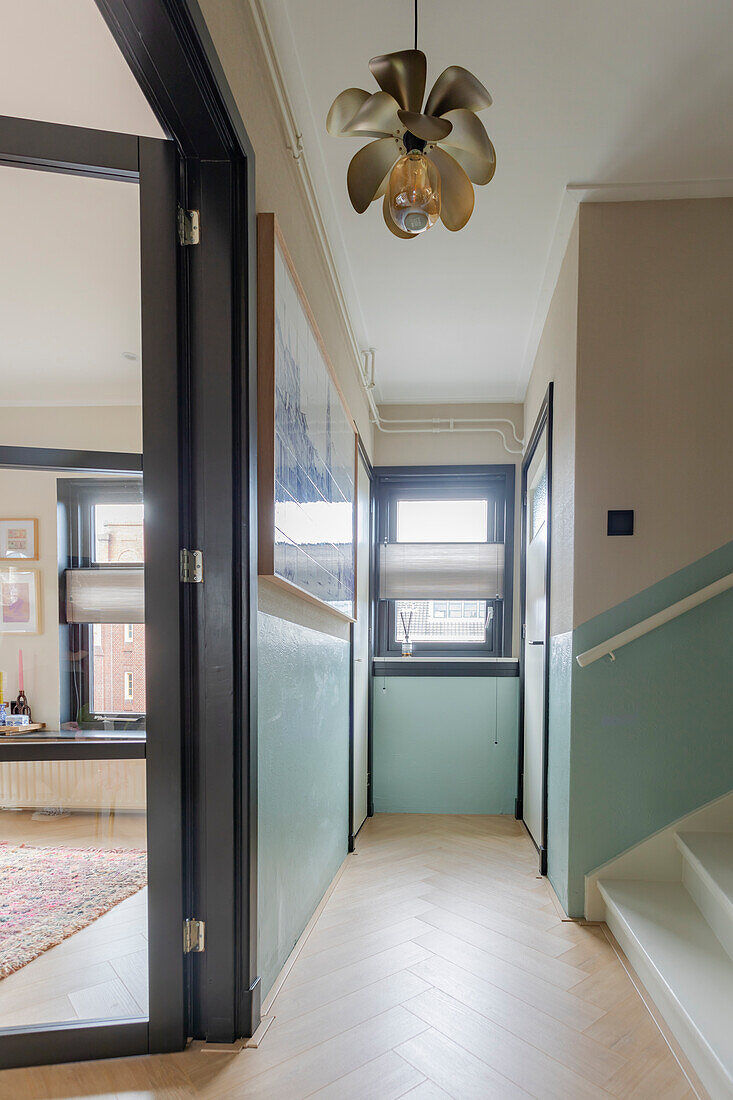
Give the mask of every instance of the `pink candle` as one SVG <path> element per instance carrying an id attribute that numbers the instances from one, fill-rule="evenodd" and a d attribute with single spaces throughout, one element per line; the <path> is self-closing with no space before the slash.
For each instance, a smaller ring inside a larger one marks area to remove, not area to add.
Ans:
<path id="1" fill-rule="evenodd" d="M 19 682 L 19 693 L 22 693 L 24 691 L 23 668 L 23 658 L 22 649 L 19 649 L 18 657 L 19 665 L 19 670 L 18 674 Z"/>

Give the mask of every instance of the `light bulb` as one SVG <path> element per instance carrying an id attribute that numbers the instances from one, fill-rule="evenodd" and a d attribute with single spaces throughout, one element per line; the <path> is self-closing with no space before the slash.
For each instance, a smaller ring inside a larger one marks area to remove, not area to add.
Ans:
<path id="1" fill-rule="evenodd" d="M 425 231 L 435 224 L 440 214 L 441 197 L 440 178 L 436 167 L 423 153 L 413 150 L 399 160 L 394 167 L 390 176 L 389 187 L 389 207 L 392 218 L 399 229 L 411 234 L 417 234 Z"/>

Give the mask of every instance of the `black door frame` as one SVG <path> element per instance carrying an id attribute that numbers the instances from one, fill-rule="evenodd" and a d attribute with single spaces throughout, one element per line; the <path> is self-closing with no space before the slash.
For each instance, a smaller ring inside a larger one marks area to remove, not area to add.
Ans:
<path id="1" fill-rule="evenodd" d="M 354 510 L 354 528 L 357 533 L 358 495 L 358 458 L 362 459 L 369 481 L 369 560 L 368 564 L 369 586 L 368 609 L 368 653 L 367 756 L 367 818 L 374 815 L 371 779 L 372 771 L 372 712 L 373 708 L 372 685 L 374 622 L 374 612 L 373 593 L 375 548 L 374 533 L 373 468 L 361 438 L 357 433 L 356 496 Z M 354 777 L 354 740 L 355 720 L 354 697 L 354 628 L 355 624 L 351 622 L 349 631 L 350 653 L 349 698 L 349 787 L 348 810 L 348 851 L 353 853 L 355 846 L 355 839 L 359 831 L 353 833 L 354 804 L 355 800 Z M 357 557 L 357 571 L 359 566 Z"/>
<path id="2" fill-rule="evenodd" d="M 188 898 L 190 916 L 207 921 L 206 952 L 189 956 L 189 1035 L 216 1043 L 254 1034 L 260 1019 L 260 985 L 257 967 L 256 424 L 256 317 L 256 225 L 253 150 L 196 0 L 95 0 L 165 132 L 177 145 L 179 156 L 179 202 L 183 208 L 200 210 L 201 244 L 179 250 L 180 294 L 187 307 L 181 329 L 190 390 L 183 428 L 192 445 L 187 476 L 193 505 L 187 518 L 188 545 L 204 551 L 204 585 L 188 594 L 192 607 L 192 628 L 188 643 L 192 689 L 186 700 L 191 734 L 186 745 L 189 818 L 185 859 L 193 867 Z"/>
<path id="3" fill-rule="evenodd" d="M 184 399 L 178 407 L 177 435 L 188 446 L 175 473 L 182 525 L 175 531 L 176 587 L 180 546 L 204 550 L 204 585 L 183 587 L 185 682 L 181 711 L 187 820 L 183 844 L 183 866 L 193 868 L 185 883 L 184 915 L 208 921 L 206 952 L 179 959 L 185 978 L 185 1031 L 129 1040 L 110 1029 L 108 1046 L 70 1043 L 68 1028 L 58 1044 L 44 1036 L 33 1057 L 18 1057 L 13 1065 L 180 1049 L 188 1036 L 224 1043 L 255 1033 L 260 1017 L 260 983 L 257 973 L 256 406 L 256 227 L 253 150 L 196 0 L 94 0 L 177 154 L 172 160 L 179 205 L 201 212 L 201 244 L 183 248 L 174 243 L 175 209 L 153 212 L 167 239 L 161 253 L 177 267 L 178 306 L 164 322 L 173 335 L 168 347 L 178 347 L 178 380 Z M 116 148 L 137 148 L 138 138 L 114 134 Z M 56 151 L 58 167 L 68 155 L 66 147 Z M 178 948 L 181 944 L 180 928 L 170 930 Z M 75 135 L 83 148 L 88 130 Z M 213 676 L 212 653 L 221 664 Z M 160 437 L 161 453 L 171 440 Z"/>
<path id="4" fill-rule="evenodd" d="M 183 956 L 168 930 L 182 925 L 184 904 L 181 625 L 179 566 L 181 494 L 179 480 L 179 350 L 177 307 L 177 251 L 175 234 L 167 226 L 165 214 L 176 201 L 176 154 L 172 142 L 15 118 L 0 117 L 0 162 L 21 169 L 97 177 L 139 185 L 140 211 L 142 339 L 146 364 L 142 377 L 146 496 L 146 622 L 149 640 L 145 677 L 149 686 L 166 684 L 168 691 L 148 691 L 146 724 L 152 735 L 145 748 L 147 797 L 150 1009 L 148 1019 L 13 1028 L 0 1035 L 1 1062 L 8 1066 L 181 1048 L 186 1039 Z M 64 469 L 140 470 L 140 455 L 100 455 L 33 448 L 3 448 L 7 466 L 43 468 L 54 463 Z M 45 759 L 58 759 L 58 746 L 43 746 Z"/>
<path id="5" fill-rule="evenodd" d="M 520 592 L 520 648 L 519 671 L 519 741 L 517 794 L 515 806 L 515 817 L 523 822 L 523 784 L 525 743 L 524 720 L 524 651 L 526 628 L 526 537 L 528 525 L 527 474 L 543 432 L 546 428 L 547 450 L 546 456 L 548 485 L 547 500 L 547 549 L 545 573 L 545 600 L 546 606 L 544 650 L 543 774 L 542 781 L 542 834 L 540 845 L 530 836 L 538 850 L 540 875 L 546 875 L 548 864 L 548 784 L 549 732 L 551 572 L 552 532 L 552 473 L 553 399 L 554 383 L 550 381 L 523 457 L 521 471 Z"/>

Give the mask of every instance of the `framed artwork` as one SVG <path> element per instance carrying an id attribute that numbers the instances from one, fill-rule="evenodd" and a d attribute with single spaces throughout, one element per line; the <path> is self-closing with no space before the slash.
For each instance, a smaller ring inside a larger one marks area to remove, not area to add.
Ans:
<path id="1" fill-rule="evenodd" d="M 324 345 L 274 214 L 259 214 L 258 219 L 258 410 L 259 574 L 350 621 L 354 617 L 356 427 L 346 405 Z"/>
<path id="2" fill-rule="evenodd" d="M 0 518 L 0 561 L 31 560 L 38 560 L 39 555 L 38 532 L 38 519 L 12 519 Z"/>
<path id="3" fill-rule="evenodd" d="M 0 567 L 0 633 L 35 634 L 41 633 L 40 570 L 13 566 Z"/>

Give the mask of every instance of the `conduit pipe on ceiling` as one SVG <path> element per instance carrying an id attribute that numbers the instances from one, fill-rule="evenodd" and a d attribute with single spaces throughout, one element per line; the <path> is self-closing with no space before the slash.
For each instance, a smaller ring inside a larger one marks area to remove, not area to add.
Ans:
<path id="1" fill-rule="evenodd" d="M 509 418 L 451 417 L 416 418 L 396 418 L 387 420 L 381 416 L 373 396 L 376 352 L 373 347 L 362 353 L 364 361 L 362 372 L 362 381 L 369 404 L 373 422 L 380 431 L 386 434 L 416 434 L 449 432 L 454 433 L 494 433 L 500 435 L 508 454 L 523 454 L 524 440 L 517 435 L 515 424 Z M 501 424 L 510 427 L 514 441 L 520 446 L 516 449 L 511 446 L 503 429 L 495 426 Z M 395 425 L 410 425 L 410 427 L 399 427 Z"/>
<path id="2" fill-rule="evenodd" d="M 378 430 L 386 434 L 459 433 L 476 432 L 495 433 L 501 436 L 506 451 L 510 454 L 523 454 L 523 444 L 512 421 L 504 418 L 470 418 L 382 419 L 374 399 L 375 348 L 364 353 L 360 350 L 336 264 L 310 170 L 301 132 L 276 53 L 269 23 L 261 0 L 248 1 L 276 95 L 287 148 L 299 169 L 304 191 L 312 216 L 356 362 L 357 372 L 368 402 L 372 422 Z M 493 425 L 508 424 L 519 449 L 511 447 L 504 430 Z M 419 427 L 396 427 L 401 424 L 420 425 Z M 362 364 L 362 357 L 369 356 L 371 362 Z"/>

